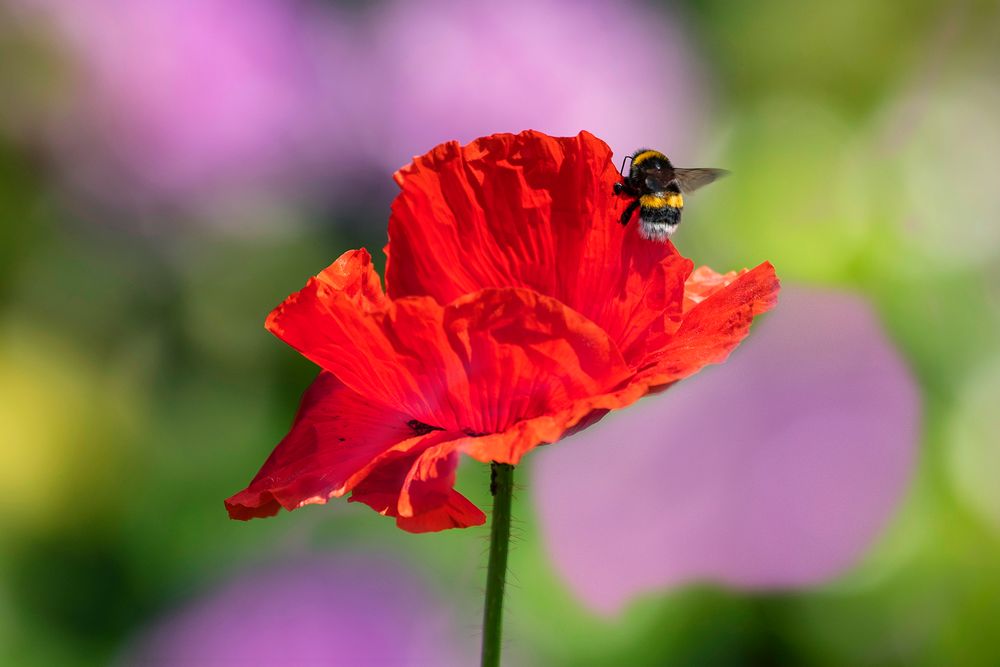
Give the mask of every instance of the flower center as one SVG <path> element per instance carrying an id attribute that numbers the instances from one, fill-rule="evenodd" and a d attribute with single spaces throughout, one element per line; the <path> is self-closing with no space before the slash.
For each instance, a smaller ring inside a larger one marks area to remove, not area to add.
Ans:
<path id="1" fill-rule="evenodd" d="M 406 424 L 414 431 L 416 435 L 425 435 L 430 432 L 437 430 L 444 430 L 442 428 L 426 424 L 415 419 L 411 419 Z"/>
<path id="2" fill-rule="evenodd" d="M 412 419 L 405 423 L 409 428 L 413 430 L 416 435 L 420 436 L 425 435 L 433 431 L 445 430 L 443 428 L 427 424 L 416 419 Z M 488 434 L 484 432 L 476 432 L 470 428 L 462 429 L 462 433 L 471 437 L 480 437 Z"/>

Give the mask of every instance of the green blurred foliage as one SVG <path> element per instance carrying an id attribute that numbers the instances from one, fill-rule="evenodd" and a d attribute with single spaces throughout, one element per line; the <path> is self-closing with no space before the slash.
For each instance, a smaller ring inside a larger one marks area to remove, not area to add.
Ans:
<path id="1" fill-rule="evenodd" d="M 818 99 L 826 106 L 858 115 L 869 111 L 892 90 L 887 84 L 915 64 L 940 25 L 954 11 L 933 0 L 870 3 L 863 0 L 847 0 L 840 2 L 795 2 L 791 0 L 764 0 L 752 3 L 741 3 L 724 0 L 693 0 L 689 6 L 697 18 L 698 35 L 707 58 L 721 78 L 720 85 L 740 106 L 787 95 Z"/>
<path id="2" fill-rule="evenodd" d="M 919 379 L 925 403 L 925 439 L 917 478 L 895 524 L 856 570 L 818 590 L 761 596 L 698 585 L 637 601 L 618 619 L 602 619 L 579 609 L 543 553 L 530 508 L 530 485 L 518 496 L 507 627 L 512 665 L 1000 665 L 1000 637 L 989 631 L 1000 613 L 1000 513 L 995 483 L 1000 305 L 998 209 L 994 162 L 1000 149 L 997 6 L 992 2 L 836 2 L 691 0 L 685 7 L 714 87 L 717 160 L 738 175 L 693 198 L 678 245 L 699 262 L 726 269 L 772 260 L 785 281 L 839 285 L 868 294 Z M 242 487 L 285 431 L 315 368 L 263 332 L 262 318 L 274 305 L 347 247 L 381 248 L 386 200 L 345 214 L 293 212 L 260 234 L 235 234 L 239 221 L 163 220 L 142 228 L 108 215 L 83 214 L 67 200 L 34 145 L 0 136 L 0 413 L 5 441 L 0 452 L 0 665 L 103 665 L 152 620 L 248 563 L 275 561 L 303 551 L 351 547 L 404 553 L 471 619 L 477 619 L 485 542 L 477 530 L 414 537 L 361 507 L 340 502 L 246 525 L 225 520 L 221 499 Z M 486 469 L 468 462 L 461 470 L 459 488 L 488 508 Z"/>

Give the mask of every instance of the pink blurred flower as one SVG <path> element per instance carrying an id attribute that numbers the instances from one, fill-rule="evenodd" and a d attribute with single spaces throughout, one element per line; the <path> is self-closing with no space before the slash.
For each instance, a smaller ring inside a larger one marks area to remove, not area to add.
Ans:
<path id="1" fill-rule="evenodd" d="M 704 98 L 700 72 L 676 15 L 635 1 L 514 0 L 501 4 L 394 0 L 344 13 L 310 0 L 147 0 L 122 4 L 99 0 L 13 0 L 25 11 L 47 17 L 78 76 L 68 111 L 50 132 L 55 154 L 74 186 L 116 204 L 189 208 L 238 200 L 308 195 L 332 199 L 353 195 L 354 186 L 374 173 L 388 174 L 445 139 L 469 140 L 503 130 L 537 129 L 553 135 L 575 136 L 583 127 L 596 130 L 621 155 L 643 145 L 657 146 L 682 162 L 694 162 Z"/>
<path id="2" fill-rule="evenodd" d="M 378 557 L 344 555 L 245 573 L 170 615 L 129 648 L 118 663 L 122 665 L 206 667 L 271 665 L 332 666 L 376 665 L 388 667 L 457 666 L 474 662 L 462 632 L 456 630 L 452 617 L 409 572 Z"/>
<path id="3" fill-rule="evenodd" d="M 220 198 L 264 188 L 282 188 L 309 180 L 311 171 L 345 150 L 352 123 L 347 103 L 354 77 L 351 59 L 354 48 L 340 19 L 305 2 L 273 0 L 152 0 L 118 3 L 101 0 L 21 0 L 22 8 L 47 18 L 76 76 L 70 109 L 56 132 L 57 151 L 77 184 L 117 199 L 167 198 L 172 202 L 188 199 Z"/>
<path id="4" fill-rule="evenodd" d="M 683 160 L 693 161 L 704 96 L 696 63 L 681 23 L 667 10 L 637 2 L 545 0 L 513 0 L 502 3 L 467 3 L 444 0 L 417 3 L 394 0 L 373 18 L 372 46 L 380 89 L 386 92 L 381 126 L 369 128 L 379 140 L 367 142 L 373 158 L 390 171 L 447 137 L 464 142 L 495 132 L 534 129 L 552 135 L 573 136 L 586 127 L 605 139 L 619 155 L 649 144 Z"/>
<path id="5" fill-rule="evenodd" d="M 830 291 L 789 289 L 778 308 L 732 357 L 723 373 L 708 371 L 669 392 L 669 399 L 645 403 L 616 419 L 608 419 L 580 435 L 572 448 L 548 448 L 539 454 L 534 483 L 542 531 L 555 565 L 578 596 L 595 611 L 613 613 L 638 594 L 695 580 L 709 580 L 746 588 L 780 588 L 817 584 L 851 567 L 878 535 L 904 491 L 918 443 L 920 413 L 918 394 L 910 375 L 867 304 L 858 297 Z M 605 456 L 610 445 L 621 455 Z"/>

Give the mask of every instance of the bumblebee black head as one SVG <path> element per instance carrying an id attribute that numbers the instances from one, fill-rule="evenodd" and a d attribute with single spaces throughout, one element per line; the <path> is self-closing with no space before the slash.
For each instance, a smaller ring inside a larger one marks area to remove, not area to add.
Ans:
<path id="1" fill-rule="evenodd" d="M 630 177 L 636 178 L 641 170 L 651 168 L 673 168 L 666 155 L 658 151 L 646 148 L 638 149 L 632 156 L 630 168 Z"/>

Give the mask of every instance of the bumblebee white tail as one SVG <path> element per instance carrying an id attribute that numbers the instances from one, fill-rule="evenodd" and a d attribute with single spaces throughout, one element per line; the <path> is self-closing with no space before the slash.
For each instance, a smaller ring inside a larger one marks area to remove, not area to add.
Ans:
<path id="1" fill-rule="evenodd" d="M 653 241 L 662 242 L 666 242 L 678 227 L 680 224 L 671 224 L 661 221 L 655 222 L 644 220 L 640 220 L 639 233 L 641 237 Z"/>

